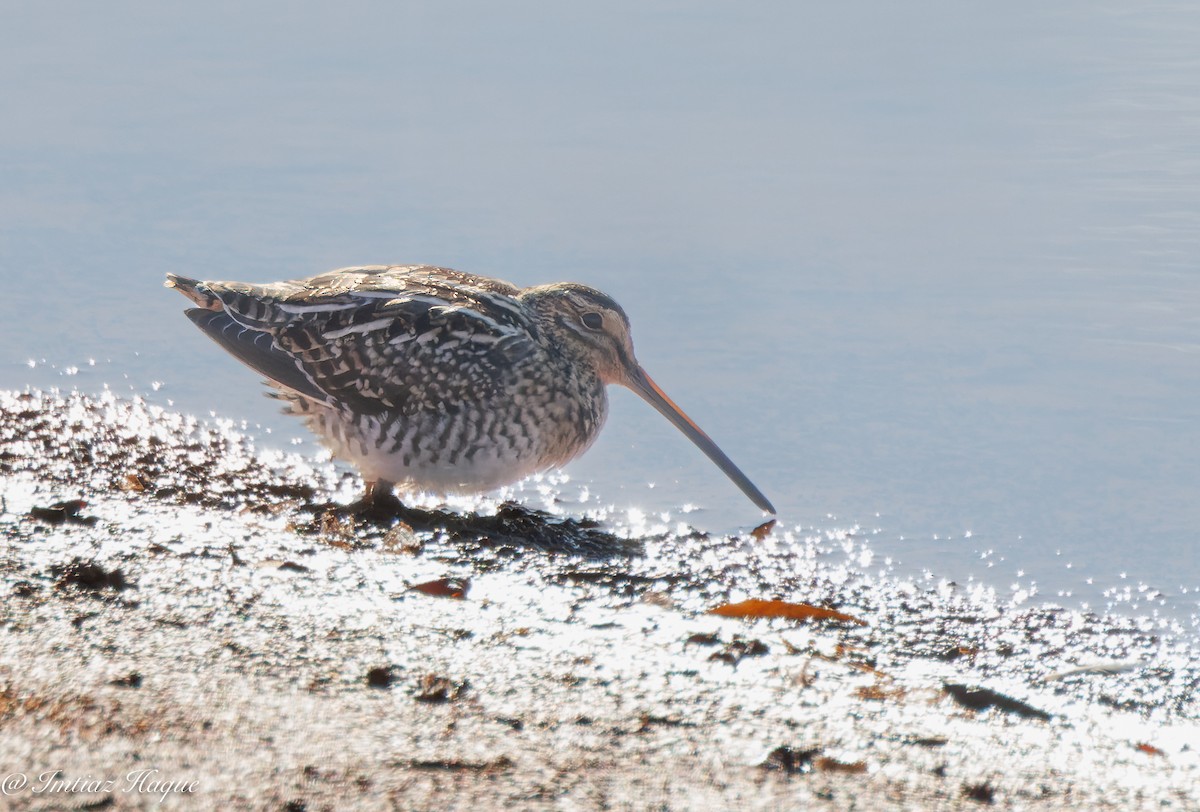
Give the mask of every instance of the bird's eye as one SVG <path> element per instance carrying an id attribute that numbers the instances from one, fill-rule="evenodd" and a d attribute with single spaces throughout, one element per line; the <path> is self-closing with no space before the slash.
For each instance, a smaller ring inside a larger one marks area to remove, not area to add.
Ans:
<path id="1" fill-rule="evenodd" d="M 594 312 L 586 312 L 581 315 L 581 320 L 584 326 L 592 330 L 600 330 L 603 325 L 603 319 L 600 313 Z"/>

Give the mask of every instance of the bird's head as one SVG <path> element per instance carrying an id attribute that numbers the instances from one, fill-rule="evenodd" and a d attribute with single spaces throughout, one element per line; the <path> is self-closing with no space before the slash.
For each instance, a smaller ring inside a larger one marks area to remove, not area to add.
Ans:
<path id="1" fill-rule="evenodd" d="M 552 339 L 567 343 L 563 349 L 571 356 L 591 366 L 603 383 L 623 385 L 633 391 L 663 415 L 708 456 L 760 509 L 773 514 L 775 510 L 769 501 L 703 431 L 671 400 L 638 363 L 634 354 L 629 321 L 623 309 L 610 297 L 595 289 L 575 283 L 560 283 L 525 289 L 519 297 L 536 311 Z"/>
<path id="2" fill-rule="evenodd" d="M 639 368 L 634 354 L 628 317 L 618 303 L 602 292 L 577 283 L 560 283 L 527 289 L 521 297 L 538 312 L 552 339 L 563 342 L 562 350 L 591 367 L 603 383 L 627 385 L 629 370 Z"/>

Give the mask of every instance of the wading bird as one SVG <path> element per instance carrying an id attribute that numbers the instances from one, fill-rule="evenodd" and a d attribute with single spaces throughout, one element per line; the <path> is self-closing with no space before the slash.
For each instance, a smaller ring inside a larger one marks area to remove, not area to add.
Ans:
<path id="1" fill-rule="evenodd" d="M 692 441 L 763 511 L 775 513 L 769 501 L 716 445 L 648 376 L 635 359 L 627 315 L 611 297 L 581 284 L 559 283 L 521 289 L 502 281 L 431 266 L 368 266 L 341 269 L 306 279 L 265 284 L 201 281 L 168 273 L 166 286 L 176 288 L 197 306 L 185 312 L 202 331 L 239 360 L 266 377 L 289 412 L 300 416 L 336 456 L 353 464 L 366 480 L 365 507 L 395 500 L 393 488 L 443 493 L 487 491 L 562 465 L 583 453 L 597 437 L 607 414 L 606 384 L 625 385 L 653 406 Z"/>

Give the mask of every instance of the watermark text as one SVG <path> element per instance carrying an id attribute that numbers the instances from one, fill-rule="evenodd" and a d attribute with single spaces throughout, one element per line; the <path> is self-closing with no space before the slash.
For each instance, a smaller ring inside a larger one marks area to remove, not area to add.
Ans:
<path id="1" fill-rule="evenodd" d="M 61 770 L 48 770 L 33 776 L 18 772 L 11 773 L 0 779 L 0 795 L 13 796 L 27 792 L 34 795 L 44 796 L 81 793 L 110 793 L 156 795 L 160 803 L 172 794 L 191 794 L 197 791 L 199 781 L 169 779 L 156 769 L 139 769 L 127 773 L 119 778 L 95 777 L 90 774 L 80 777 L 70 777 Z"/>

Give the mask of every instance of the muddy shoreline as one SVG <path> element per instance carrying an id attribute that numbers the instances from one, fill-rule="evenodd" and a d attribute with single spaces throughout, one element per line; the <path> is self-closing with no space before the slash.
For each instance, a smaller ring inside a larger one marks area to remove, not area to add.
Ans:
<path id="1" fill-rule="evenodd" d="M 330 466 L 257 452 L 251 439 L 231 429 L 111 396 L 6 391 L 0 394 L 0 636 L 0 808 L 25 809 L 961 809 L 1200 809 L 1200 677 L 1195 644 L 1158 619 L 1097 616 L 1047 605 L 1012 607 L 985 589 L 866 573 L 854 565 L 854 530 L 811 535 L 782 521 L 772 531 L 719 537 L 684 531 L 640 539 L 594 521 L 497 503 L 410 509 L 395 522 L 358 522 L 330 512 L 331 496 L 353 488 L 351 476 Z M 780 599 L 835 609 L 865 622 L 725 618 L 707 610 L 746 598 Z"/>

